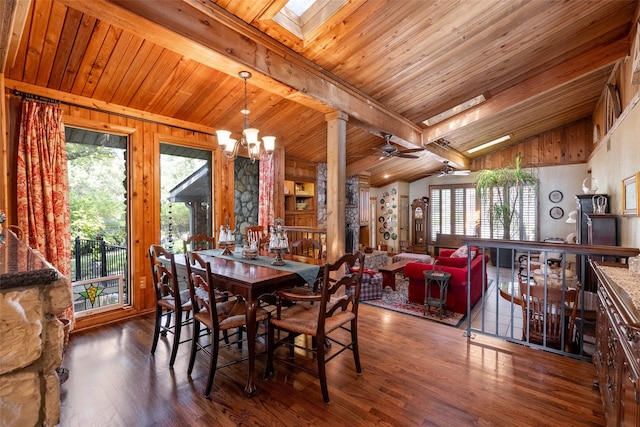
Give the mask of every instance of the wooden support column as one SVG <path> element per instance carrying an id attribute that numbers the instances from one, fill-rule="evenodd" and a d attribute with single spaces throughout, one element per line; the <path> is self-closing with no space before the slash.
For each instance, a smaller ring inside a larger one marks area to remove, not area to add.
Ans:
<path id="1" fill-rule="evenodd" d="M 8 179 L 8 154 L 9 124 L 6 100 L 4 80 L 4 74 L 0 72 L 0 124 L 2 124 L 2 130 L 0 133 L 0 208 L 4 209 L 7 216 L 7 224 L 17 224 L 16 219 L 18 218 L 12 218 L 12 209 L 10 209 L 9 198 L 9 193 L 10 191 Z"/>
<path id="2" fill-rule="evenodd" d="M 327 127 L 327 223 L 327 260 L 332 263 L 345 253 L 345 226 L 346 222 L 345 215 L 346 171 L 346 123 L 349 117 L 345 113 L 338 111 L 326 115 Z"/>

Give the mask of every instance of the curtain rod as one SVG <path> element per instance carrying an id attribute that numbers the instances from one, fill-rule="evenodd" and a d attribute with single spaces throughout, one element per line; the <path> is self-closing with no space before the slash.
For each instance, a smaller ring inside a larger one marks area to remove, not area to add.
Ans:
<path id="1" fill-rule="evenodd" d="M 136 120 L 149 123 L 168 126 L 194 133 L 197 133 L 205 135 L 211 135 L 205 132 L 175 125 L 171 125 L 153 120 L 120 113 L 107 111 L 94 107 L 90 107 L 59 100 L 23 92 L 16 89 L 13 90 L 14 95 L 24 97 L 24 98 L 37 100 L 42 102 L 46 102 L 54 104 L 64 104 L 72 107 L 76 107 L 88 110 L 106 113 L 112 115 Z"/>
<path id="2" fill-rule="evenodd" d="M 24 98 L 31 99 L 43 102 L 54 104 L 60 104 L 60 101 L 55 99 L 50 98 L 37 95 L 28 93 L 22 92 L 17 89 L 13 91 L 16 96 L 20 96 Z"/>

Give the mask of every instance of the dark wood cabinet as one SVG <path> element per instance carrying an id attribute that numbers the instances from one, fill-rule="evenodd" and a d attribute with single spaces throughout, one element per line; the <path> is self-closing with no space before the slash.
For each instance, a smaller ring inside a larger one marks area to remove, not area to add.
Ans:
<path id="1" fill-rule="evenodd" d="M 609 214 L 609 196 L 606 194 L 584 195 L 575 195 L 577 205 L 576 208 L 576 243 L 584 245 L 596 245 L 619 246 L 618 229 L 618 216 Z M 576 270 L 585 291 L 596 292 L 596 278 L 592 270 L 588 266 L 588 258 L 583 256 L 577 256 L 576 261 L 577 261 Z M 606 202 L 606 206 L 605 213 L 601 214 L 594 213 L 594 198 L 600 198 L 601 196 Z M 615 261 L 615 259 L 607 258 L 598 258 L 602 260 Z"/>
<path id="2" fill-rule="evenodd" d="M 624 289 L 633 288 L 634 283 L 623 283 L 619 280 L 634 282 L 624 267 L 599 266 L 597 262 L 593 265 L 597 280 L 598 303 L 596 345 L 593 361 L 596 370 L 597 380 L 604 406 L 607 426 L 638 426 L 640 421 L 640 391 L 638 381 L 640 369 L 640 329 L 636 326 L 640 320 L 633 300 Z M 618 275 L 613 273 L 619 271 Z"/>

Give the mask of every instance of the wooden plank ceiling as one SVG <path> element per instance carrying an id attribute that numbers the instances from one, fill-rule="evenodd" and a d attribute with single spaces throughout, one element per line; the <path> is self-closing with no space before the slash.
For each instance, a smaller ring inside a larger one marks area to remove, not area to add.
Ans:
<path id="1" fill-rule="evenodd" d="M 246 69 L 254 74 L 248 83 L 249 125 L 260 129 L 261 135 L 274 134 L 289 157 L 317 162 L 326 161 L 326 114 L 340 109 L 350 116 L 347 134 L 347 170 L 350 174 L 369 170 L 373 187 L 400 180 L 410 182 L 439 170 L 445 158 L 458 167 L 468 168 L 471 156 L 461 152 L 503 135 L 512 134 L 511 144 L 591 115 L 615 63 L 629 54 L 632 25 L 638 14 L 637 0 L 508 1 L 495 0 L 467 1 L 406 0 L 402 1 L 350 1 L 302 41 L 272 20 L 286 0 L 164 0 L 156 3 L 145 0 L 7 0 L 0 16 L 0 52 L 7 88 L 42 88 L 138 110 L 195 124 L 193 129 L 211 131 L 222 128 L 238 132 L 242 129 L 243 83 L 236 73 Z M 392 134 L 400 149 L 426 146 L 417 159 L 383 158 L 371 148 L 383 146 L 382 132 Z M 488 94 L 489 101 L 431 127 L 421 122 L 480 94 Z"/>

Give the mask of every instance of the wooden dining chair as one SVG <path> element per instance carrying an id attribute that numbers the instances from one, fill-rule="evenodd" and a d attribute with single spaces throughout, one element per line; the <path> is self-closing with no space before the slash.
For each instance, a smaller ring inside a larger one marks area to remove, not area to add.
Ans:
<path id="1" fill-rule="evenodd" d="M 357 333 L 358 303 L 362 277 L 361 269 L 356 273 L 344 274 L 346 266 L 353 267 L 354 263 L 364 264 L 364 254 L 360 253 L 342 255 L 335 263 L 325 264 L 321 292 L 317 295 L 302 295 L 285 291 L 278 291 L 278 304 L 275 316 L 272 316 L 269 322 L 267 351 L 268 355 L 265 373 L 265 379 L 274 373 L 275 348 L 281 346 L 298 347 L 294 338 L 299 335 L 311 336 L 317 342 L 329 341 L 339 348 L 327 355 L 325 345 L 305 347 L 304 350 L 314 353 L 317 360 L 317 371 L 313 372 L 319 379 L 324 402 L 329 403 L 326 373 L 326 363 L 344 351 L 349 350 L 353 351 L 356 373 L 361 374 Z M 281 362 L 306 369 L 301 365 L 296 365 L 292 352 L 289 352 L 288 357 L 278 358 Z M 347 331 L 350 338 L 347 342 L 343 337 L 337 337 L 332 333 L 339 330 Z M 292 301 L 296 303 L 284 310 L 281 309 L 283 301 Z M 337 280 L 331 277 L 338 273 L 343 275 Z M 303 304 L 315 301 L 315 304 Z M 279 331 L 277 340 L 275 331 Z M 351 288 L 353 292 L 346 292 Z"/>
<path id="2" fill-rule="evenodd" d="M 150 245 L 149 256 L 156 301 L 156 311 L 153 340 L 151 350 L 151 354 L 155 353 L 159 337 L 166 336 L 168 332 L 174 335 L 169 365 L 173 368 L 179 344 L 186 341 L 180 341 L 182 327 L 190 322 L 190 313 L 192 309 L 192 305 L 188 289 L 180 290 L 174 255 L 158 245 Z M 169 265 L 168 267 L 160 261 L 162 257 Z"/>
<path id="3" fill-rule="evenodd" d="M 217 365 L 221 339 L 225 341 L 224 347 L 230 346 L 229 337 L 237 337 L 238 344 L 242 339 L 242 332 L 246 324 L 246 304 L 243 298 L 237 296 L 229 300 L 223 301 L 217 300 L 216 280 L 212 273 L 210 264 L 204 261 L 197 252 L 188 252 L 186 264 L 191 302 L 193 309 L 193 338 L 187 374 L 191 377 L 197 352 L 202 351 L 209 355 L 209 371 L 204 396 L 208 398 L 211 392 L 216 370 L 245 360 L 246 357 L 236 358 L 221 365 Z M 256 316 L 256 322 L 265 321 L 268 317 L 268 313 L 258 306 Z M 201 324 L 210 332 L 208 343 L 201 343 Z M 227 332 L 231 329 L 236 329 L 236 332 L 220 337 L 221 332 Z M 194 272 L 192 265 L 197 266 L 204 274 Z"/>
<path id="4" fill-rule="evenodd" d="M 523 311 L 523 341 L 531 342 L 553 348 L 560 349 L 569 352 L 574 343 L 574 327 L 578 303 L 579 289 L 571 289 L 563 290 L 559 287 L 554 287 L 534 285 L 527 286 L 522 284 L 522 295 L 521 304 Z"/>
<path id="5" fill-rule="evenodd" d="M 15 234 L 17 238 L 28 244 L 26 237 L 27 237 L 22 228 L 17 225 L 7 225 L 7 229 L 11 231 Z"/>
<path id="6" fill-rule="evenodd" d="M 215 238 L 202 234 L 190 235 L 186 240 L 183 240 L 183 246 L 185 255 L 189 251 L 194 251 L 211 249 L 215 249 L 216 245 Z"/>

